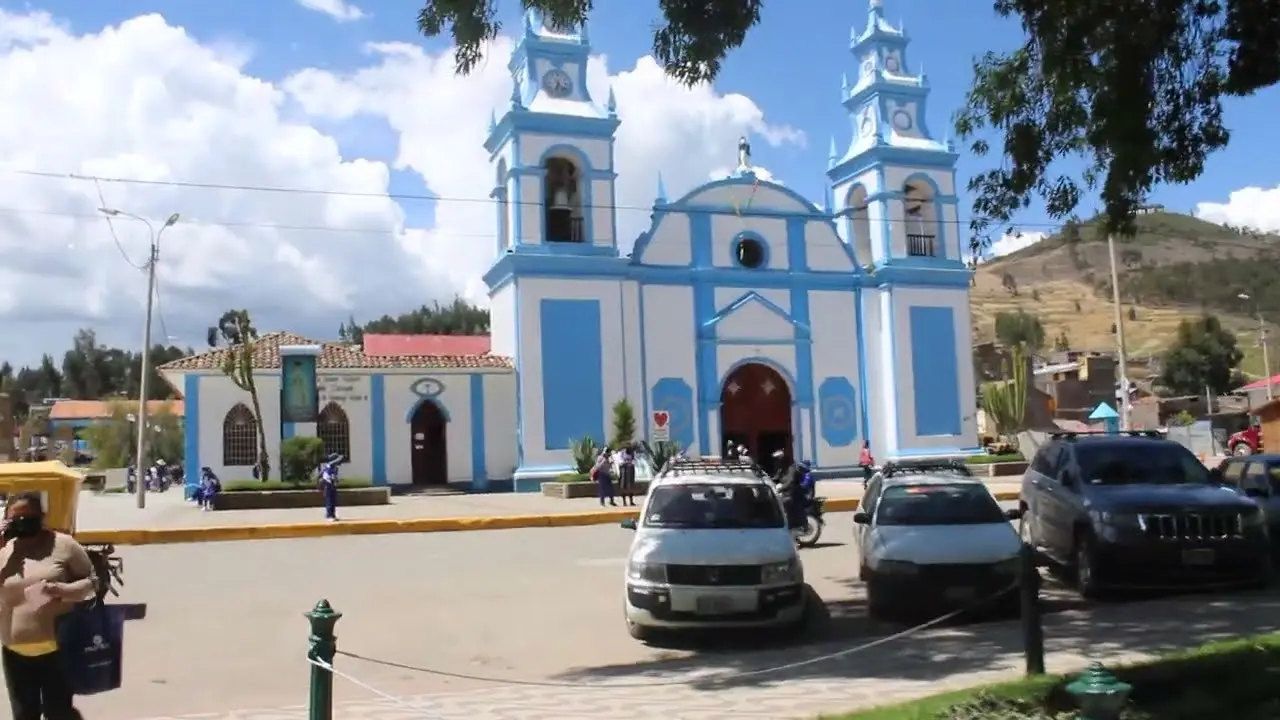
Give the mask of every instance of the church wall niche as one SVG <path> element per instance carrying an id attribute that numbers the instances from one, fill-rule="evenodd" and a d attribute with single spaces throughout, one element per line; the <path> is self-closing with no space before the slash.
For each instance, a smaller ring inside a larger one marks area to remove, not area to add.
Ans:
<path id="1" fill-rule="evenodd" d="M 851 188 L 846 199 L 845 205 L 850 214 L 847 219 L 847 234 L 850 245 L 854 251 L 855 261 L 860 265 L 865 266 L 873 262 L 871 225 L 868 195 L 866 188 L 859 183 Z"/>
<path id="2" fill-rule="evenodd" d="M 585 241 L 584 182 L 588 182 L 583 168 L 574 160 L 562 154 L 554 154 L 544 159 L 543 202 L 544 223 L 547 242 L 565 242 L 580 243 Z"/>

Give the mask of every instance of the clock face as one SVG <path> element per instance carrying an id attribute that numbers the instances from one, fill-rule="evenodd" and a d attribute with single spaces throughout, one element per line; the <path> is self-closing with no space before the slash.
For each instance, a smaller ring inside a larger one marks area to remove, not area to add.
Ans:
<path id="1" fill-rule="evenodd" d="M 898 59 L 895 55 L 890 55 L 885 58 L 884 64 L 887 70 L 895 73 L 899 71 L 900 65 Z"/>
<path id="2" fill-rule="evenodd" d="M 568 74 L 562 70 L 558 69 L 553 69 L 544 74 L 542 80 L 542 86 L 545 92 L 553 97 L 560 98 L 564 98 L 571 94 L 573 88 L 573 84 L 572 80 Z"/>
<path id="3" fill-rule="evenodd" d="M 913 126 L 913 119 L 910 113 L 905 110 L 897 110 L 892 116 L 894 127 L 898 130 L 903 132 L 910 131 Z"/>

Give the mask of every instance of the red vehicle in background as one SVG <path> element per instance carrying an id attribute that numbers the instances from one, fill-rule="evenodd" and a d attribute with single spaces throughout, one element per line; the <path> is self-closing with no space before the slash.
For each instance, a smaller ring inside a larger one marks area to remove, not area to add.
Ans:
<path id="1" fill-rule="evenodd" d="M 1244 456 L 1259 453 L 1262 449 L 1262 439 L 1261 428 L 1257 416 L 1249 415 L 1249 427 L 1229 436 L 1227 446 L 1230 454 L 1236 456 Z"/>

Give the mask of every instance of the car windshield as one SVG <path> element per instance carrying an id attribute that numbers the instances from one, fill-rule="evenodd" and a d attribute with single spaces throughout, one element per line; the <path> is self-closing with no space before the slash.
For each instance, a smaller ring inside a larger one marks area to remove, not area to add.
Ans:
<path id="1" fill-rule="evenodd" d="M 925 484 L 892 486 L 885 489 L 876 510 L 876 524 L 882 526 L 965 525 L 1003 523 L 1007 521 L 1000 507 L 984 486 L 976 483 L 959 484 Z"/>
<path id="2" fill-rule="evenodd" d="M 644 522 L 646 527 L 693 529 L 779 528 L 785 525 L 778 502 L 772 489 L 762 483 L 734 484 L 694 483 L 680 485 L 660 486 L 651 491 Z"/>
<path id="3" fill-rule="evenodd" d="M 1079 446 L 1077 452 L 1084 483 L 1091 485 L 1163 484 L 1208 484 L 1212 482 L 1211 475 L 1202 462 L 1183 446 L 1175 442 L 1138 442 L 1103 443 Z"/>

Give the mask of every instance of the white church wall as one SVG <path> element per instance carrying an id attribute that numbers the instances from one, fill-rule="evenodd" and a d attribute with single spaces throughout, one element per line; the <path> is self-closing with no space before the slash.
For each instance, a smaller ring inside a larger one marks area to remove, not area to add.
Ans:
<path id="1" fill-rule="evenodd" d="M 516 376 L 514 372 L 487 372 L 482 375 L 484 408 L 483 424 L 484 438 L 485 474 L 490 479 L 508 479 L 512 477 L 517 466 L 518 459 L 516 396 Z"/>
<path id="2" fill-rule="evenodd" d="M 805 251 L 808 267 L 811 271 L 828 272 L 852 272 L 856 269 L 844 244 L 845 242 L 827 222 L 810 219 L 805 226 Z"/>
<path id="3" fill-rule="evenodd" d="M 516 349 L 516 328 L 517 324 L 516 307 L 516 281 L 510 281 L 489 296 L 491 354 L 514 358 Z"/>
<path id="4" fill-rule="evenodd" d="M 547 135 L 536 133 L 525 133 L 520 135 L 520 166 L 538 167 L 548 149 L 566 144 L 566 140 L 563 136 Z M 593 170 L 612 170 L 610 159 L 610 140 L 583 138 L 571 140 L 573 147 L 587 159 Z M 573 154 L 566 154 L 566 158 L 577 159 Z"/>
<path id="5" fill-rule="evenodd" d="M 885 202 L 870 202 L 866 207 L 867 223 L 869 230 L 870 252 L 869 257 L 855 241 L 852 218 L 847 216 L 838 218 L 836 222 L 839 237 L 854 249 L 857 262 L 862 265 L 872 264 L 879 265 L 885 261 L 881 236 L 885 211 Z M 864 189 L 868 198 L 882 192 L 887 185 L 882 184 L 879 172 L 872 168 L 833 186 L 833 195 L 836 213 L 840 214 L 850 209 L 851 194 L 859 185 Z"/>
<path id="6" fill-rule="evenodd" d="M 817 408 L 817 451 L 816 464 L 820 467 L 852 466 L 857 463 L 862 441 L 866 434 L 860 409 L 865 390 L 861 385 L 857 341 L 857 296 L 854 292 L 832 291 L 813 291 L 808 294 L 811 319 L 813 383 Z M 852 409 L 852 418 L 846 415 Z"/>
<path id="7" fill-rule="evenodd" d="M 715 328 L 715 335 L 717 339 L 724 341 L 748 342 L 752 341 L 773 342 L 792 342 L 795 337 L 795 326 L 787 318 L 757 299 L 757 295 L 751 295 L 744 302 L 731 310 L 718 321 Z M 777 309 L 787 312 L 786 304 Z"/>
<path id="8" fill-rule="evenodd" d="M 787 246 L 786 220 L 781 218 L 730 214 L 718 214 L 711 217 L 712 240 L 711 244 L 712 262 L 714 266 L 724 268 L 733 268 L 738 266 L 733 257 L 735 240 L 741 233 L 751 233 L 759 236 L 766 247 L 767 257 L 766 268 L 772 270 L 789 270 L 789 262 Z M 751 207 L 757 207 L 753 201 Z"/>
<path id="9" fill-rule="evenodd" d="M 590 182 L 592 191 L 590 212 L 592 219 L 591 223 L 592 243 L 598 246 L 610 246 L 614 245 L 613 229 L 616 200 L 612 193 L 613 181 L 597 179 Z"/>
<path id="10" fill-rule="evenodd" d="M 900 453 L 972 450 L 978 447 L 976 419 L 976 390 L 972 362 L 971 322 L 968 289 L 896 288 L 892 292 L 892 317 L 896 350 L 896 372 L 898 376 L 897 428 L 901 444 Z M 956 397 L 938 397 L 927 409 L 932 413 L 941 407 L 954 407 L 958 416 L 958 432 L 934 434 L 918 430 L 917 394 L 922 390 L 916 386 L 927 373 L 949 394 L 954 391 Z M 953 341 L 948 348 L 941 345 L 940 333 L 912 327 L 912 308 L 950 309 Z M 954 366 L 954 380 L 948 379 Z M 948 359 L 947 352 L 955 354 Z M 916 348 L 922 342 L 928 344 Z"/>
<path id="11" fill-rule="evenodd" d="M 632 405 L 640 423 L 646 422 L 642 416 L 645 391 L 642 373 L 643 355 L 643 334 L 640 319 L 640 299 L 641 287 L 636 281 L 625 281 L 621 286 L 622 319 L 623 367 L 625 395 Z"/>
<path id="12" fill-rule="evenodd" d="M 446 455 L 449 482 L 463 482 L 472 480 L 472 463 L 470 371 L 459 369 L 431 369 L 426 368 L 401 371 L 383 371 L 386 445 L 386 469 L 388 484 L 399 485 L 412 483 L 411 426 L 412 413 L 422 398 L 420 391 L 433 394 L 433 400 L 445 413 L 447 420 L 445 433 Z M 433 382 L 414 385 L 425 378 L 429 378 Z"/>
<path id="13" fill-rule="evenodd" d="M 651 237 L 643 252 L 641 260 L 644 265 L 686 267 L 692 263 L 692 249 L 689 234 L 689 216 L 681 213 L 672 213 L 661 217 L 651 231 Z"/>
<path id="14" fill-rule="evenodd" d="M 806 203 L 767 185 L 745 181 L 709 187 L 688 198 L 687 202 L 690 206 L 722 208 L 740 208 L 746 210 L 768 210 L 801 213 L 808 213 L 811 209 Z"/>
<path id="15" fill-rule="evenodd" d="M 544 368 L 548 362 L 567 362 L 564 355 L 583 343 L 598 345 L 601 356 L 600 367 L 591 369 L 599 378 L 581 377 L 582 392 L 594 390 L 590 386 L 599 380 L 602 397 L 603 432 L 607 433 L 612 403 L 625 395 L 622 366 L 623 313 L 619 281 L 612 280 L 577 280 L 526 278 L 520 280 L 520 355 L 521 420 L 523 424 L 524 466 L 531 468 L 565 466 L 572 464 L 572 451 L 567 445 L 571 438 L 548 438 L 545 423 Z M 543 299 L 562 300 L 593 300 L 599 303 L 600 328 L 542 328 Z M 574 332 L 575 342 L 546 346 L 543 340 L 557 332 Z"/>
<path id="16" fill-rule="evenodd" d="M 643 358 L 644 393 L 642 406 L 646 415 L 644 419 L 644 435 L 648 435 L 650 420 L 647 414 L 657 410 L 677 412 L 679 408 L 654 406 L 663 399 L 655 396 L 655 389 L 666 389 L 682 383 L 684 387 L 674 388 L 682 393 L 687 389 L 687 397 L 678 397 L 678 402 L 689 402 L 688 418 L 673 418 L 689 425 L 682 425 L 674 430 L 678 438 L 682 434 L 693 441 L 686 446 L 697 442 L 696 396 L 697 388 L 695 347 L 697 342 L 694 325 L 693 289 L 686 286 L 646 285 L 640 288 L 642 305 L 641 316 L 644 332 Z"/>
<path id="17" fill-rule="evenodd" d="M 252 466 L 228 466 L 224 464 L 223 443 L 223 425 L 227 414 L 237 403 L 242 403 L 253 413 L 253 402 L 249 393 L 239 388 L 231 379 L 220 373 L 199 375 L 199 408 L 200 464 L 211 468 L 216 475 L 225 482 L 252 479 Z M 279 410 L 280 378 L 278 373 L 255 373 L 256 388 L 260 401 L 262 417 L 258 418 L 265 432 L 268 453 L 273 465 L 278 466 L 280 445 L 280 417 Z M 272 472 L 273 478 L 279 479 L 279 467 L 274 467 Z"/>
<path id="18" fill-rule="evenodd" d="M 520 175 L 519 180 L 519 204 L 513 204 L 513 213 L 518 213 L 520 222 L 512 227 L 512 233 L 519 232 L 516 243 L 540 243 L 542 239 L 544 220 L 544 209 L 542 204 L 543 190 L 543 179 L 538 175 Z"/>
<path id="19" fill-rule="evenodd" d="M 714 292 L 715 304 L 718 311 L 723 309 L 749 292 L 754 292 L 785 311 L 790 311 L 790 291 L 783 289 L 771 288 L 749 289 L 737 287 L 717 287 Z"/>
<path id="20" fill-rule="evenodd" d="M 889 338 L 889 325 L 884 319 L 891 317 L 890 293 L 886 290 L 865 287 L 860 293 L 863 310 L 864 345 L 863 356 L 866 363 L 867 387 L 862 389 L 868 398 L 868 434 L 874 457 L 879 461 L 897 452 L 897 419 L 896 412 L 897 396 L 893 347 Z"/>
<path id="21" fill-rule="evenodd" d="M 369 374 L 361 370 L 327 371 L 323 369 L 317 372 L 316 380 L 319 406 L 322 410 L 330 401 L 340 406 L 347 418 L 349 446 L 349 460 L 342 468 L 342 474 L 350 478 L 372 479 L 373 471 L 372 423 L 370 390 L 371 386 Z"/>

